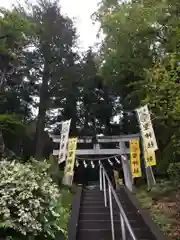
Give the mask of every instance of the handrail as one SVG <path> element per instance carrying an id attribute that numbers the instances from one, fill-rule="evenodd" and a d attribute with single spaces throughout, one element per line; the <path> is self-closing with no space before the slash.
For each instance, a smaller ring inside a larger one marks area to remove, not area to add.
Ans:
<path id="1" fill-rule="evenodd" d="M 112 196 L 112 194 L 118 206 L 120 213 L 121 228 L 122 234 L 122 239 L 124 240 L 128 239 L 126 237 L 126 226 L 132 238 L 132 240 L 137 240 L 137 239 L 131 226 L 128 219 L 120 202 L 118 198 L 117 194 L 114 189 L 107 173 L 101 161 L 99 161 L 100 169 L 99 168 L 100 182 L 100 189 L 101 191 L 104 190 L 104 199 L 105 207 L 107 207 L 107 199 L 106 184 L 106 180 L 107 178 L 109 197 L 110 212 L 111 220 L 111 226 L 112 236 L 112 240 L 115 240 L 115 235 L 114 226 L 113 215 Z"/>

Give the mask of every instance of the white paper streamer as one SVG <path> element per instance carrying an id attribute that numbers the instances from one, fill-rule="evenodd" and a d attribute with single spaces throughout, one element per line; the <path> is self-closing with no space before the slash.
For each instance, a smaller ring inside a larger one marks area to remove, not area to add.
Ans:
<path id="1" fill-rule="evenodd" d="M 95 168 L 95 166 L 93 161 L 91 161 L 91 164 L 92 168 Z"/>
<path id="2" fill-rule="evenodd" d="M 116 161 L 119 165 L 121 163 L 119 159 L 117 158 L 115 158 Z"/>
<path id="3" fill-rule="evenodd" d="M 109 158 L 108 161 L 109 162 L 112 167 L 113 165 L 113 164 Z"/>
<path id="4" fill-rule="evenodd" d="M 87 168 L 87 166 L 86 161 L 83 161 L 84 167 Z"/>

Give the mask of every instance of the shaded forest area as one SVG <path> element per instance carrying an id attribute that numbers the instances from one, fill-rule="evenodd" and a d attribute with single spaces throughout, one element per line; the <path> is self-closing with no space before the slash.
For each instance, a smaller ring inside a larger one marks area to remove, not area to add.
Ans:
<path id="1" fill-rule="evenodd" d="M 60 131 L 60 122 L 67 119 L 72 119 L 71 130 L 71 135 L 94 135 L 99 132 L 106 134 L 111 134 L 112 128 L 118 128 L 115 132 L 119 133 L 119 127 L 111 124 L 112 117 L 116 114 L 116 109 L 118 108 L 117 97 L 112 91 L 111 95 L 108 86 L 104 83 L 104 79 L 99 73 L 97 54 L 90 49 L 83 54 L 79 55 L 77 42 L 78 38 L 75 27 L 72 20 L 62 15 L 58 3 L 54 2 L 43 1 L 38 4 L 23 8 L 20 6 L 12 11 L 2 9 L 1 26 L 1 67 L 1 96 L 0 121 L 2 136 L 4 140 L 4 146 L 1 147 L 1 153 L 4 147 L 14 152 L 17 156 L 26 157 L 35 156 L 38 160 L 49 155 L 52 150 L 52 144 L 50 139 L 48 139 L 47 129 L 52 132 L 56 132 Z M 38 117 L 34 115 L 34 109 L 38 109 Z"/>
<path id="2" fill-rule="evenodd" d="M 58 1 L 40 1 L 40 3 L 23 7 L 18 6 L 12 10 L 1 9 L 0 28 L 0 48 L 1 52 L 0 59 L 1 82 L 0 89 L 1 93 L 0 110 L 1 142 L 1 155 L 4 148 L 13 152 L 18 156 L 25 157 L 34 156 L 39 159 L 48 155 L 53 148 L 47 132 L 58 132 L 60 128 L 59 123 L 64 120 L 72 118 L 71 135 L 94 135 L 101 132 L 106 135 L 135 133 L 139 132 L 134 109 L 139 106 L 148 103 L 151 113 L 159 148 L 158 157 L 159 167 L 166 172 L 169 163 L 178 159 L 179 149 L 180 94 L 179 73 L 179 11 L 180 5 L 178 1 L 169 2 L 155 1 L 132 1 L 132 3 L 122 3 L 110 1 L 102 1 L 97 12 L 93 14 L 92 19 L 101 23 L 100 31 L 104 33 L 102 44 L 98 51 L 89 50 L 81 55 L 78 50 L 78 37 L 76 29 L 72 20 L 62 15 Z M 120 116 L 120 124 L 113 122 L 114 116 Z"/>
<path id="3" fill-rule="evenodd" d="M 97 10 L 92 16 L 93 21 L 100 23 L 100 33 L 104 36 L 101 46 L 95 50 L 91 48 L 86 52 L 80 54 L 78 43 L 78 34 L 73 20 L 63 15 L 58 1 L 48 0 L 41 0 L 36 3 L 28 3 L 24 6 L 18 5 L 11 10 L 0 8 L 0 155 L 2 171 L 0 193 L 9 180 L 13 178 L 15 182 L 22 182 L 24 172 L 26 168 L 31 180 L 27 179 L 27 184 L 33 181 L 38 184 L 38 175 L 41 171 L 43 180 L 47 178 L 45 173 L 48 167 L 45 163 L 29 160 L 32 156 L 38 160 L 48 158 L 54 148 L 47 132 L 60 133 L 60 121 L 72 119 L 70 135 L 74 136 L 95 135 L 99 133 L 106 135 L 114 135 L 138 133 L 139 129 L 134 109 L 148 103 L 158 144 L 156 175 L 167 178 L 175 184 L 177 192 L 176 200 L 179 208 L 180 143 L 180 0 L 133 0 L 126 2 L 115 0 L 101 0 Z M 59 219 L 54 216 L 56 222 L 47 234 L 44 221 L 42 227 L 33 224 L 34 232 L 38 237 L 48 235 L 54 239 L 54 231 L 58 230 Z M 0 227 L 19 230 L 19 225 L 9 221 L 10 213 L 8 209 L 5 213 L 3 202 L 0 206 L 4 217 Z M 27 231 L 32 227 L 27 225 L 20 230 L 22 235 L 28 233 L 31 239 L 32 233 Z M 10 168 L 3 158 L 18 159 Z M 69 208 L 59 208 L 61 217 L 64 211 L 68 217 Z M 59 193 L 51 200 L 57 203 L 61 194 Z M 43 185 L 38 197 L 46 199 L 46 194 L 41 196 Z M 119 116 L 119 122 L 114 121 L 114 116 Z M 28 186 L 24 185 L 20 191 L 24 191 Z M 17 169 L 21 169 L 17 179 Z M 47 219 L 52 215 L 49 211 Z M 175 213 L 180 213 L 180 207 Z M 51 185 L 50 178 L 47 184 Z M 27 164 L 27 168 L 23 166 L 23 164 Z M 58 185 L 60 181 L 56 179 Z"/>

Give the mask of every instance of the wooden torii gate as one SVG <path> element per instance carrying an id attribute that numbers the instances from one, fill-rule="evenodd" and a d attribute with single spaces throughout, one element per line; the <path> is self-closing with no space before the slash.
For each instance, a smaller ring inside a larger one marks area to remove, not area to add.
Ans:
<path id="1" fill-rule="evenodd" d="M 97 136 L 96 141 L 96 143 L 93 143 L 93 139 L 93 138 L 89 136 L 79 137 L 78 140 L 78 145 L 83 143 L 86 144 L 90 143 L 94 146 L 91 148 L 82 149 L 77 146 L 76 154 L 77 158 L 79 156 L 104 156 L 112 156 L 117 155 L 121 156 L 121 161 L 124 174 L 125 184 L 131 192 L 132 190 L 132 184 L 133 184 L 131 171 L 130 168 L 130 164 L 129 157 L 130 151 L 129 147 L 126 146 L 126 142 L 128 142 L 135 139 L 140 139 L 140 134 L 130 134 L 132 135 L 111 136 Z M 50 133 L 50 138 L 52 138 L 53 142 L 61 144 L 60 143 L 60 135 L 51 135 Z M 110 144 L 110 143 L 116 146 L 113 148 L 105 148 L 104 149 L 103 144 Z M 59 156 L 59 149 L 56 149 L 52 151 L 54 156 Z"/>

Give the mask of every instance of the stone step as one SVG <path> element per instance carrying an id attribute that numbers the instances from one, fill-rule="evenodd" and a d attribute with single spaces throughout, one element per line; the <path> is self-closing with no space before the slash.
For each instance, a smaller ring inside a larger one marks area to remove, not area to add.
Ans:
<path id="1" fill-rule="evenodd" d="M 111 227 L 111 223 L 110 218 L 106 220 L 80 220 L 78 225 L 79 229 L 100 229 L 104 230 L 112 228 Z M 121 225 L 120 220 L 114 220 L 114 228 L 117 229 L 121 229 Z"/>
<path id="2" fill-rule="evenodd" d="M 79 230 L 78 234 L 76 239 L 79 240 L 110 240 L 112 239 L 112 235 L 110 227 L 109 229 L 101 230 L 103 229 L 89 229 L 91 230 L 87 229 Z M 122 239 L 121 236 L 121 230 L 115 232 L 115 239 L 121 240 Z"/>

